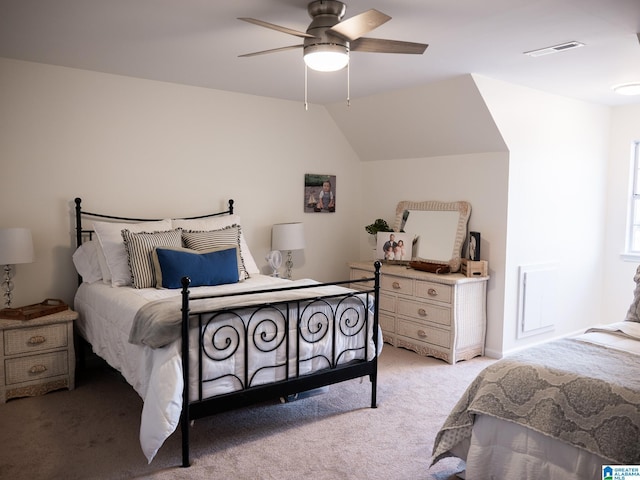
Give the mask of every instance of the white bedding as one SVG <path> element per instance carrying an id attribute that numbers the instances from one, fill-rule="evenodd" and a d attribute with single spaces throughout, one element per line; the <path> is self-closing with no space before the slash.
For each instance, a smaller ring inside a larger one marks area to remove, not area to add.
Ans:
<path id="1" fill-rule="evenodd" d="M 450 450 L 451 454 L 464 460 L 466 464 L 466 471 L 458 475 L 469 480 L 505 479 L 509 478 L 528 479 L 575 480 L 602 479 L 602 467 L 610 462 L 597 455 L 511 422 L 488 415 L 475 415 L 471 438 L 460 443 Z M 590 329 L 576 338 L 587 342 L 594 343 L 635 355 L 640 355 L 640 323 L 632 322 L 619 322 Z"/>
<path id="2" fill-rule="evenodd" d="M 178 425 L 182 406 L 182 395 L 183 385 L 180 340 L 175 341 L 164 347 L 155 349 L 130 343 L 129 337 L 134 316 L 141 307 L 151 301 L 164 299 L 181 294 L 178 290 L 137 289 L 126 287 L 114 288 L 101 282 L 90 284 L 85 283 L 80 286 L 75 297 L 75 308 L 79 313 L 78 327 L 81 334 L 92 346 L 95 353 L 104 359 L 124 376 L 144 401 L 141 419 L 140 434 L 141 448 L 150 463 L 162 444 Z M 310 279 L 294 282 L 263 275 L 252 275 L 251 279 L 235 284 L 212 287 L 198 287 L 190 289 L 192 296 L 235 292 L 294 285 L 295 283 L 309 284 Z M 217 382 L 211 382 L 204 397 L 239 389 L 233 381 L 223 379 Z M 255 383 L 268 383 L 284 373 L 271 370 L 262 373 Z M 303 364 L 304 373 L 327 366 L 320 360 Z M 215 370 L 234 367 L 226 367 L 218 362 L 204 371 L 214 375 Z M 375 354 L 372 339 L 369 334 L 369 361 Z M 192 381 L 189 391 L 193 399 L 196 395 L 197 381 Z M 191 345 L 197 344 L 196 331 L 190 337 Z M 342 360 L 347 361 L 355 357 L 353 353 Z M 323 345 L 312 347 L 321 351 Z M 380 335 L 377 346 L 382 347 Z M 334 289 L 347 290 L 340 287 L 330 287 Z M 191 361 L 195 363 L 195 352 Z M 291 364 L 290 373 L 295 366 Z"/>

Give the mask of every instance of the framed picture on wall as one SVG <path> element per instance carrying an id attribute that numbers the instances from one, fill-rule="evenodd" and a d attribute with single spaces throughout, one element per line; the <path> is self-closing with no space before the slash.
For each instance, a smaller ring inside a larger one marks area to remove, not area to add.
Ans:
<path id="1" fill-rule="evenodd" d="M 308 213 L 333 213 L 336 209 L 336 176 L 323 174 L 305 174 L 304 191 L 304 211 Z"/>
<path id="2" fill-rule="evenodd" d="M 377 258 L 390 263 L 408 263 L 412 258 L 413 239 L 414 235 L 410 233 L 390 232 L 378 232 L 376 236 L 377 243 L 376 254 Z"/>

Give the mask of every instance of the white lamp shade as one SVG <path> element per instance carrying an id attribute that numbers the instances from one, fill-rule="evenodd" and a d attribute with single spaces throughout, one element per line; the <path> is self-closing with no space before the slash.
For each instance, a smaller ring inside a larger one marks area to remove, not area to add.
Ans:
<path id="1" fill-rule="evenodd" d="M 285 223 L 272 225 L 272 249 L 274 250 L 287 251 L 305 249 L 304 227 L 301 222 L 296 222 L 294 223 Z"/>
<path id="2" fill-rule="evenodd" d="M 30 230 L 26 228 L 0 228 L 0 265 L 13 265 L 23 263 L 30 263 L 34 261 L 34 252 L 32 238 Z"/>

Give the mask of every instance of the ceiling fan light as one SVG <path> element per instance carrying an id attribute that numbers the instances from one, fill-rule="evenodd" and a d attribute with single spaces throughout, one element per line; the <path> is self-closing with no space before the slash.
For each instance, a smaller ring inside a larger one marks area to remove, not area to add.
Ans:
<path id="1" fill-rule="evenodd" d="M 625 84 L 617 85 L 613 87 L 614 92 L 623 95 L 640 95 L 640 82 L 635 82 L 633 83 L 629 83 Z"/>
<path id="2" fill-rule="evenodd" d="M 314 45 L 305 47 L 304 56 L 305 64 L 310 68 L 317 71 L 326 72 L 331 72 L 340 70 L 347 66 L 349 59 L 348 49 L 344 46 L 335 44 L 324 44 L 322 45 Z"/>

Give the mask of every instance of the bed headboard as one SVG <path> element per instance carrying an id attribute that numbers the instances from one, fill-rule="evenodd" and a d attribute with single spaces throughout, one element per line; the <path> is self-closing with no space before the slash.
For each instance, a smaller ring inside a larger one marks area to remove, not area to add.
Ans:
<path id="1" fill-rule="evenodd" d="M 137 222 L 156 221 L 162 219 L 142 218 L 137 218 L 121 216 L 117 216 L 90 212 L 82 210 L 81 203 L 82 201 L 80 197 L 75 197 L 75 212 L 76 234 L 76 247 L 79 247 L 83 242 L 83 237 L 88 235 L 90 239 L 94 232 L 90 229 L 84 228 L 81 221 L 85 218 L 103 219 L 126 222 Z M 229 199 L 228 204 L 228 209 L 224 211 L 197 216 L 185 217 L 179 217 L 180 220 L 188 220 L 205 218 L 226 215 L 232 215 L 234 212 L 234 200 Z"/>

